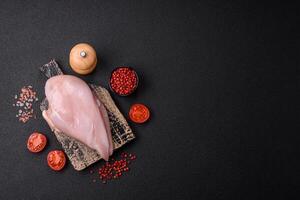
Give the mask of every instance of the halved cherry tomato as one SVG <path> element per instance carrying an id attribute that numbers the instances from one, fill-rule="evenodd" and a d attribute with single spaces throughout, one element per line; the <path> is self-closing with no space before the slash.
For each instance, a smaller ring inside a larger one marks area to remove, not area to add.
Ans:
<path id="1" fill-rule="evenodd" d="M 59 150 L 53 150 L 55 151 L 50 151 L 48 154 L 47 158 L 48 166 L 52 169 L 56 171 L 58 171 L 62 169 L 65 165 L 66 161 L 66 158 L 64 152 Z"/>
<path id="2" fill-rule="evenodd" d="M 149 118 L 150 116 L 150 112 L 149 110 L 145 105 L 141 104 L 133 104 L 130 109 L 129 114 L 130 119 L 134 122 L 137 123 L 142 123 L 146 122 Z"/>
<path id="3" fill-rule="evenodd" d="M 37 132 L 33 132 L 35 133 L 32 133 L 28 139 L 27 144 L 27 146 L 28 150 L 34 153 L 36 153 L 42 151 L 45 147 L 47 143 L 47 138 L 42 134 Z"/>

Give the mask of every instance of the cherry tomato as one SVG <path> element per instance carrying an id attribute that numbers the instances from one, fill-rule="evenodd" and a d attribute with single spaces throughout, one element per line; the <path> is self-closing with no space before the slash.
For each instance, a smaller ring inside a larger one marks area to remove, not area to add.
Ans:
<path id="1" fill-rule="evenodd" d="M 66 161 L 66 158 L 64 152 L 59 150 L 53 150 L 55 151 L 50 151 L 48 154 L 47 158 L 48 166 L 52 169 L 56 171 L 58 171 L 62 169 L 65 165 Z"/>
<path id="2" fill-rule="evenodd" d="M 145 105 L 141 104 L 136 104 L 132 105 L 129 112 L 129 116 L 132 121 L 136 123 L 142 123 L 146 122 L 149 118 L 150 116 L 150 112 L 149 110 Z"/>
<path id="3" fill-rule="evenodd" d="M 27 144 L 27 146 L 28 150 L 34 153 L 36 153 L 42 151 L 45 147 L 47 143 L 47 138 L 42 134 L 37 132 L 33 132 L 35 133 L 32 133 L 28 139 Z"/>

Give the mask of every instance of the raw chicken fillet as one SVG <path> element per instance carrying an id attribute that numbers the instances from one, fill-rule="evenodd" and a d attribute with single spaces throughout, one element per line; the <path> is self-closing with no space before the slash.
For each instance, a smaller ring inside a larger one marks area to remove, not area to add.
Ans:
<path id="1" fill-rule="evenodd" d="M 58 75 L 47 80 L 45 87 L 45 92 L 48 102 L 48 110 L 43 111 L 43 116 L 53 130 L 64 133 L 80 141 L 98 152 L 101 156 L 101 157 L 107 161 L 113 152 L 113 146 L 111 133 L 107 111 L 102 103 L 96 98 L 87 84 L 82 80 L 74 76 L 68 75 Z"/>

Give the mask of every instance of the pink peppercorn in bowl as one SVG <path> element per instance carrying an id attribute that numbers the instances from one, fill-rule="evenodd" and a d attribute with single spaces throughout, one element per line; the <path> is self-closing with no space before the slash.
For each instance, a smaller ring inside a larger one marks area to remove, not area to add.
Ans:
<path id="1" fill-rule="evenodd" d="M 138 85 L 139 79 L 138 81 L 138 76 L 136 72 L 133 68 L 126 66 L 122 66 L 115 68 L 111 73 L 110 79 L 109 81 L 109 85 L 112 91 L 121 96 L 127 96 L 133 93 L 136 89 Z"/>

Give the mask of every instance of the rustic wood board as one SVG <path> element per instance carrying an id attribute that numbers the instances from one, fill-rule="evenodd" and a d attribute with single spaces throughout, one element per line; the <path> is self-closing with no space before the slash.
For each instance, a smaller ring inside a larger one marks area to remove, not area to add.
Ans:
<path id="1" fill-rule="evenodd" d="M 108 113 L 113 141 L 114 149 L 117 149 L 135 138 L 135 137 L 131 129 L 126 120 L 115 104 L 108 91 L 103 87 L 92 84 L 90 84 L 91 89 L 96 97 L 102 102 L 106 109 Z M 61 132 L 53 131 L 57 139 L 61 144 L 66 154 L 69 159 L 75 170 L 82 170 L 85 168 L 101 159 L 101 156 L 94 150 L 90 148 L 84 144 L 68 136 Z M 50 62 L 42 66 L 40 69 L 48 78 L 54 76 L 63 74 L 56 61 L 52 59 Z M 41 111 L 48 109 L 48 103 L 46 98 L 42 102 L 40 107 Z"/>

